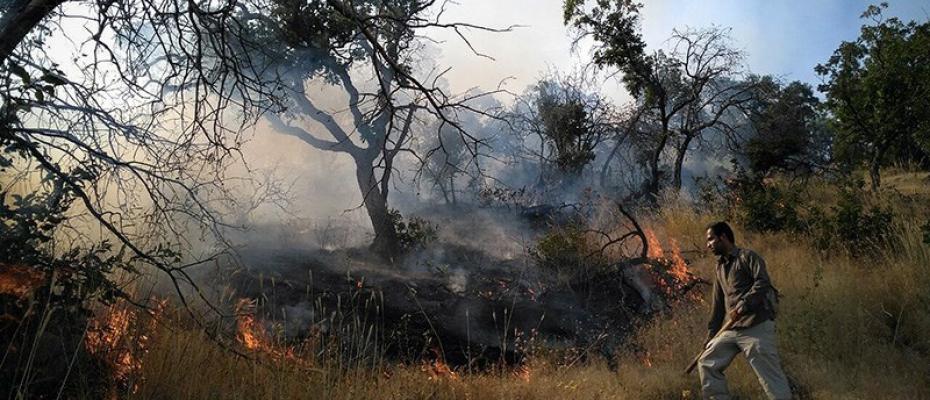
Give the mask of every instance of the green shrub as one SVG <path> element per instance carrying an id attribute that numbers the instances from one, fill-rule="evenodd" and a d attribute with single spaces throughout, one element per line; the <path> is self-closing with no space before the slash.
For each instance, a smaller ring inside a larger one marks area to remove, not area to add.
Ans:
<path id="1" fill-rule="evenodd" d="M 840 250 L 846 252 L 854 257 L 860 257 L 894 245 L 894 235 L 893 230 L 894 214 L 891 210 L 875 205 L 868 205 L 866 201 L 867 193 L 862 189 L 863 181 L 846 183 L 840 189 L 838 202 L 827 213 L 816 207 L 811 208 L 810 216 L 806 221 L 807 229 L 813 238 L 816 246 L 822 250 Z"/>
<path id="2" fill-rule="evenodd" d="M 70 243 L 55 238 L 58 230 L 67 229 L 67 212 L 76 194 L 60 180 L 47 175 L 34 190 L 22 195 L 12 193 L 0 181 L 0 322 L 0 387 L 5 395 L 12 398 L 50 398 L 63 395 L 67 398 L 85 382 L 97 382 L 112 373 L 110 369 L 81 351 L 93 304 L 100 302 L 108 304 L 125 295 L 113 277 L 116 271 L 133 271 L 132 266 L 122 252 L 105 240 L 90 246 Z M 69 375 L 73 366 L 77 372 Z"/>
<path id="3" fill-rule="evenodd" d="M 731 219 L 737 221 L 751 231 L 760 232 L 774 232 L 786 230 L 795 230 L 801 226 L 798 213 L 801 191 L 798 187 L 790 185 L 781 186 L 772 181 L 738 168 L 736 176 L 714 182 L 707 180 L 700 182 L 700 197 L 712 213 L 726 215 Z"/>
<path id="4" fill-rule="evenodd" d="M 558 274 L 559 278 L 569 282 L 575 281 L 586 276 L 606 264 L 603 254 L 591 242 L 583 227 L 578 224 L 570 224 L 565 226 L 555 227 L 551 229 L 539 239 L 535 247 L 530 250 L 530 254 L 535 260 L 537 265 L 546 270 L 552 271 Z"/>
<path id="5" fill-rule="evenodd" d="M 424 246 L 434 241 L 438 238 L 436 227 L 427 220 L 419 217 L 412 217 L 405 221 L 399 210 L 394 209 L 390 209 L 388 215 L 396 233 L 401 252 L 404 253 Z"/>

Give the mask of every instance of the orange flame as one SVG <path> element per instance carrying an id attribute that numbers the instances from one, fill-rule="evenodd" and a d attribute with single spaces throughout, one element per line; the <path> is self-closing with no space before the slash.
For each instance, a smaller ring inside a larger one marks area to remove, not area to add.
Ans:
<path id="1" fill-rule="evenodd" d="M 447 364 L 440 359 L 437 359 L 431 363 L 424 365 L 420 370 L 429 374 L 428 380 L 437 380 L 442 379 L 457 380 L 458 376 L 456 372 L 451 369 Z"/>
<path id="2" fill-rule="evenodd" d="M 648 246 L 648 256 L 654 260 L 658 260 L 661 264 L 669 266 L 661 271 L 653 269 L 651 269 L 657 286 L 664 292 L 672 297 L 680 296 L 687 288 L 687 285 L 694 279 L 688 268 L 687 263 L 682 255 L 678 241 L 673 238 L 669 238 L 670 251 L 667 257 L 654 231 L 645 227 L 643 231 L 646 237 Z M 700 298 L 696 293 L 690 292 L 687 297 L 694 299 Z"/>
<path id="3" fill-rule="evenodd" d="M 257 350 L 261 349 L 270 350 L 271 347 L 267 338 L 267 333 L 264 328 L 256 320 L 254 314 L 255 303 L 247 297 L 239 300 L 236 306 L 237 320 L 237 338 L 248 350 Z"/>
<path id="4" fill-rule="evenodd" d="M 41 271 L 35 268 L 19 265 L 12 265 L 0 264 L 0 294 L 10 295 L 20 298 L 26 297 L 45 282 L 45 274 Z"/>
<path id="5" fill-rule="evenodd" d="M 133 383 L 128 389 L 134 393 L 138 387 L 142 364 L 142 358 L 148 351 L 148 343 L 152 332 L 166 304 L 166 300 L 156 300 L 155 305 L 150 311 L 150 317 L 144 325 L 135 312 L 122 302 L 111 305 L 101 317 L 91 320 L 85 337 L 84 344 L 88 352 L 110 367 L 112 374 L 111 378 L 116 385 L 127 385 Z M 115 386 L 109 397 L 114 398 L 118 397 Z"/>
<path id="6" fill-rule="evenodd" d="M 294 362 L 298 366 L 311 368 L 313 364 L 305 359 L 301 358 L 294 346 L 280 345 L 276 346 L 269 333 L 255 315 L 255 301 L 244 297 L 238 301 L 236 306 L 237 322 L 237 339 L 246 349 L 264 353 L 276 360 L 286 360 Z"/>
<path id="7" fill-rule="evenodd" d="M 439 349 L 435 348 L 431 348 L 430 350 L 435 358 L 433 362 L 429 363 L 425 363 L 421 367 L 421 371 L 426 373 L 429 375 L 428 380 L 437 380 L 442 379 L 457 380 L 459 375 L 454 371 L 444 362 L 443 355 Z"/>
<path id="8" fill-rule="evenodd" d="M 522 364 L 513 370 L 513 375 L 517 378 L 525 382 L 530 382 L 532 375 L 532 371 L 530 367 L 526 364 Z"/>
<path id="9" fill-rule="evenodd" d="M 673 238 L 669 240 L 672 251 L 671 261 L 673 262 L 669 273 L 679 281 L 684 282 L 688 281 L 690 278 L 686 262 L 682 256 L 677 240 Z"/>
<path id="10" fill-rule="evenodd" d="M 648 248 L 647 256 L 653 259 L 657 259 L 662 257 L 664 253 L 660 243 L 655 234 L 654 231 L 649 228 L 645 228 L 644 231 L 647 240 Z"/>

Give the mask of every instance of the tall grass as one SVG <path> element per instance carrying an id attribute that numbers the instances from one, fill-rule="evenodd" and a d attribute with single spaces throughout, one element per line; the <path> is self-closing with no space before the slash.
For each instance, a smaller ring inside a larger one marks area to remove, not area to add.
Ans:
<path id="1" fill-rule="evenodd" d="M 633 399 L 667 399 L 700 398 L 697 375 L 685 376 L 682 371 L 703 343 L 709 311 L 709 285 L 702 285 L 700 301 L 680 304 L 639 327 L 620 353 L 616 370 L 612 370 L 601 360 L 567 366 L 558 364 L 555 357 L 538 354 L 530 359 L 528 379 L 503 370 L 454 375 L 438 375 L 422 364 L 380 364 L 374 368 L 320 364 L 313 368 L 303 368 L 292 363 L 238 357 L 216 346 L 203 333 L 192 329 L 161 329 L 143 363 L 144 381 L 130 398 L 143 399 Z M 818 251 L 804 235 L 788 233 L 753 234 L 736 225 L 737 245 L 753 249 L 765 258 L 772 280 L 783 296 L 777 321 L 779 346 L 784 366 L 800 397 L 820 399 L 930 399 L 930 249 L 922 240 L 920 226 L 929 217 L 926 210 L 898 196 L 881 197 L 898 215 L 895 245 L 871 257 L 853 258 L 848 255 Z M 714 258 L 702 252 L 705 225 L 718 217 L 701 213 L 683 202 L 668 201 L 652 219 L 655 229 L 678 239 L 694 274 L 711 281 Z M 726 371 L 732 392 L 743 398 L 763 398 L 759 383 L 742 356 Z M 832 200 L 829 184 L 823 184 L 812 198 L 825 204 Z M 884 182 L 896 182 L 896 176 L 891 174 Z M 914 187 L 909 179 L 900 178 L 910 188 Z M 908 196 L 927 196 L 926 190 Z"/>

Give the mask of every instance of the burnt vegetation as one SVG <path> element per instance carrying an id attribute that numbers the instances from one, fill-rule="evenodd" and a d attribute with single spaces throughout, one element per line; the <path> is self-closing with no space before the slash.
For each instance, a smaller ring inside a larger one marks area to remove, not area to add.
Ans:
<path id="1" fill-rule="evenodd" d="M 450 34 L 470 49 L 477 63 L 489 57 L 470 38 L 476 32 L 504 37 L 517 26 L 494 27 L 445 19 L 451 1 L 231 0 L 204 2 L 15 0 L 0 10 L 0 395 L 15 398 L 121 398 L 159 393 L 143 363 L 162 335 L 189 331 L 236 360 L 308 374 L 329 389 L 365 370 L 389 377 L 395 367 L 417 366 L 432 380 L 455 380 L 467 373 L 495 373 L 529 381 L 529 366 L 543 358 L 564 369 L 604 361 L 614 373 L 631 359 L 651 369 L 648 328 L 703 306 L 702 239 L 674 224 L 704 226 L 702 219 L 728 219 L 753 237 L 788 238 L 821 260 L 805 299 L 817 297 L 825 262 L 881 264 L 902 255 L 925 256 L 930 239 L 930 218 L 925 209 L 930 163 L 930 23 L 884 17 L 885 4 L 866 9 L 859 38 L 843 44 L 815 70 L 824 78 L 820 86 L 751 73 L 726 27 L 674 30 L 660 48 L 648 47 L 639 32 L 640 4 L 629 0 L 563 1 L 564 21 L 577 41 L 594 40 L 590 64 L 572 71 L 552 71 L 518 94 L 503 89 L 451 91 L 446 68 L 434 59 L 436 31 Z M 355 197 L 333 200 L 355 220 L 310 221 L 299 214 L 315 209 L 293 189 L 305 173 L 253 169 L 249 143 L 266 134 L 277 138 L 281 158 L 307 149 L 345 161 L 351 173 L 339 178 Z M 930 346 L 909 324 L 927 319 L 925 296 L 898 303 L 877 303 L 882 342 L 926 362 Z M 921 177 L 916 190 L 881 174 L 903 170 Z M 788 323 L 788 336 L 797 339 L 827 328 Z M 621 105 L 605 93 L 604 85 L 621 86 L 633 99 Z M 74 20 L 84 24 L 86 36 L 62 40 Z M 816 320 L 823 309 L 797 312 Z M 828 350 L 813 346 L 807 351 L 828 357 Z"/>

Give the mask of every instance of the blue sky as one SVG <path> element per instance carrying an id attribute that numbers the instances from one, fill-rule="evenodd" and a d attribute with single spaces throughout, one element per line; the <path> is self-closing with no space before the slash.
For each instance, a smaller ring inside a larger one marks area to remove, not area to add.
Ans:
<path id="1" fill-rule="evenodd" d="M 648 0 L 643 11 L 643 33 L 648 43 L 653 46 L 661 44 L 672 28 L 686 26 L 706 26 L 712 24 L 731 27 L 733 38 L 737 46 L 748 52 L 748 65 L 753 72 L 775 74 L 789 80 L 799 80 L 815 84 L 819 82 L 819 78 L 813 71 L 814 66 L 827 60 L 842 40 L 855 40 L 863 21 L 859 16 L 873 2 L 856 0 L 771 0 L 767 1 L 747 0 L 716 0 L 706 1 L 670 0 Z M 889 1 L 888 16 L 896 16 L 904 20 L 927 20 L 930 15 L 930 0 Z"/>
<path id="2" fill-rule="evenodd" d="M 746 52 L 748 68 L 755 73 L 776 75 L 788 80 L 800 80 L 816 86 L 821 80 L 812 70 L 816 64 L 826 61 L 842 40 L 855 40 L 863 22 L 859 17 L 871 2 L 856 0 L 646 0 L 642 15 L 642 32 L 650 48 L 661 48 L 674 28 L 717 26 L 731 27 L 734 44 Z M 494 88 L 503 79 L 509 77 L 506 88 L 519 92 L 549 69 L 565 70 L 590 59 L 583 50 L 578 54 L 571 54 L 570 37 L 561 20 L 561 0 L 460 0 L 445 13 L 445 21 L 463 21 L 489 26 L 500 27 L 516 24 L 524 26 L 507 34 L 472 32 L 468 36 L 479 50 L 494 57 L 493 62 L 473 55 L 462 42 L 448 32 L 431 32 L 429 36 L 443 40 L 439 64 L 453 68 L 446 76 L 454 89 L 460 91 L 476 86 L 488 89 Z M 930 0 L 892 0 L 886 15 L 922 21 L 930 19 Z M 607 92 L 616 91 L 613 95 L 625 97 L 621 89 L 604 88 Z"/>

